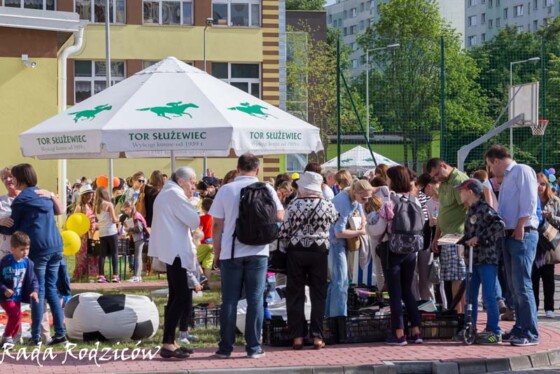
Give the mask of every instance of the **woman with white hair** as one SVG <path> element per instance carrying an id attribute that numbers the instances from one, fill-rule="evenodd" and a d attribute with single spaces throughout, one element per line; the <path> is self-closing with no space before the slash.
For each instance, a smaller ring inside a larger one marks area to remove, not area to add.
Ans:
<path id="1" fill-rule="evenodd" d="M 182 314 L 189 303 L 189 298 L 193 296 L 189 289 L 189 277 L 197 292 L 201 290 L 201 286 L 193 275 L 196 271 L 196 265 L 194 260 L 193 245 L 191 231 L 199 226 L 199 216 L 187 197 L 187 193 L 194 192 L 196 185 L 196 173 L 191 167 L 181 167 L 176 170 L 156 198 L 154 203 L 149 252 L 149 256 L 155 257 L 166 264 L 169 291 L 167 306 L 164 317 L 164 329 L 162 347 L 159 354 L 164 358 L 188 358 L 192 351 L 177 345 L 175 341 L 176 329 Z"/>
<path id="2" fill-rule="evenodd" d="M 323 177 L 319 174 L 314 172 L 304 172 L 297 181 L 298 189 L 298 198 L 289 203 L 280 235 L 286 245 L 287 253 L 287 284 L 286 291 L 288 324 L 293 342 L 293 348 L 299 351 L 303 346 L 303 340 L 308 334 L 307 322 L 304 314 L 305 292 L 305 285 L 309 285 L 311 305 L 311 317 L 310 330 L 315 349 L 320 349 L 324 347 L 323 334 L 323 323 L 327 290 L 329 235 L 330 226 L 337 220 L 337 213 L 335 207 L 330 201 L 323 199 L 322 190 Z"/>

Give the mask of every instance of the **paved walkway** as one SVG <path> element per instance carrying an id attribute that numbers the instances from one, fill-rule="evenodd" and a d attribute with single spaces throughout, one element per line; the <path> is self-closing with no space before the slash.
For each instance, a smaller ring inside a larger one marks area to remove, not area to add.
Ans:
<path id="1" fill-rule="evenodd" d="M 307 348 L 301 351 L 295 351 L 289 348 L 265 347 L 266 357 L 259 359 L 247 359 L 242 346 L 238 347 L 230 359 L 216 359 L 211 356 L 216 349 L 199 349 L 190 359 L 183 361 L 163 360 L 156 353 L 156 347 L 142 347 L 133 361 L 130 357 L 132 352 L 119 350 L 118 346 L 110 352 L 99 352 L 57 351 L 50 358 L 43 347 L 38 355 L 30 356 L 31 350 L 27 348 L 28 358 L 17 358 L 17 352 L 0 352 L 0 371 L 8 373 L 94 373 L 219 372 L 225 371 L 241 373 L 254 372 L 317 373 L 326 372 L 393 373 L 402 372 L 475 373 L 525 369 L 560 364 L 560 316 L 554 320 L 546 319 L 540 314 L 540 345 L 531 347 L 514 347 L 506 343 L 494 346 L 466 346 L 459 342 L 427 340 L 424 345 L 410 345 L 403 347 L 390 347 L 380 343 L 333 345 L 319 351 Z M 166 287 L 166 281 L 152 281 L 143 283 L 99 284 L 93 283 L 72 285 L 75 291 L 93 291 L 99 289 L 157 289 Z M 557 269 L 557 287 L 556 300 L 560 299 L 560 265 Z M 501 327 L 507 329 L 511 327 L 512 322 L 502 322 Z M 398 366 L 406 361 L 409 366 Z M 479 331 L 484 328 L 482 319 Z M 485 314 L 481 312 L 480 317 L 485 319 Z M 150 352 L 154 358 L 149 358 Z M 79 354 L 85 355 L 80 359 Z"/>

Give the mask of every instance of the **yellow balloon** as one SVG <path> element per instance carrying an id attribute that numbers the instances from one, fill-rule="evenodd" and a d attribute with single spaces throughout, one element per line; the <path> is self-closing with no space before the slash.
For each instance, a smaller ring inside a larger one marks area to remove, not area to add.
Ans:
<path id="1" fill-rule="evenodd" d="M 63 254 L 66 256 L 72 256 L 76 254 L 80 250 L 81 246 L 81 241 L 80 237 L 76 232 L 68 230 L 64 230 L 61 234 L 63 242 Z"/>
<path id="2" fill-rule="evenodd" d="M 66 229 L 74 232 L 81 236 L 88 232 L 90 228 L 91 223 L 89 219 L 85 214 L 81 213 L 74 213 L 67 218 L 66 225 Z"/>

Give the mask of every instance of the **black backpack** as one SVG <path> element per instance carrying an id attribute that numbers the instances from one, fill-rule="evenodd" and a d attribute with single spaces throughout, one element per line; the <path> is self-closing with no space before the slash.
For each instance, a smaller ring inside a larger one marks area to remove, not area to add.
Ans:
<path id="1" fill-rule="evenodd" d="M 247 186 L 241 190 L 239 209 L 239 215 L 236 221 L 236 225 L 232 245 L 232 259 L 234 254 L 233 249 L 236 237 L 242 244 L 253 245 L 262 245 L 269 244 L 278 238 L 279 228 L 277 224 L 277 208 L 272 195 L 265 183 L 257 182 Z"/>
<path id="2" fill-rule="evenodd" d="M 417 202 L 415 197 L 411 196 L 409 198 L 393 195 L 391 198 L 394 204 L 394 216 L 391 225 L 391 231 L 389 243 L 389 249 L 396 254 L 405 254 L 414 253 L 424 249 L 424 238 L 423 234 L 424 218 L 420 204 Z"/>

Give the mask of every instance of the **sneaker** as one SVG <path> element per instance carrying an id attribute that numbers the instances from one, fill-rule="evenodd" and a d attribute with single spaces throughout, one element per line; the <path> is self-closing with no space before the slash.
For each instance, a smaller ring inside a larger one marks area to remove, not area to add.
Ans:
<path id="1" fill-rule="evenodd" d="M 502 342 L 502 338 L 501 334 L 497 334 L 493 332 L 483 332 L 479 334 L 478 334 L 476 339 L 475 342 L 476 344 L 485 345 L 497 344 Z"/>
<path id="2" fill-rule="evenodd" d="M 107 283 L 107 281 L 105 277 L 106 276 L 102 276 L 102 275 L 98 277 L 98 281 L 96 282 L 101 283 Z"/>
<path id="3" fill-rule="evenodd" d="M 551 310 L 546 311 L 546 315 L 545 313 L 546 318 L 555 318 L 555 315 L 553 311 Z"/>
<path id="4" fill-rule="evenodd" d="M 198 337 L 194 335 L 190 334 L 187 330 L 186 334 L 186 338 L 190 340 L 191 341 L 197 341 L 198 339 Z"/>
<path id="5" fill-rule="evenodd" d="M 111 282 L 114 283 L 120 283 L 120 279 L 118 275 L 113 275 Z"/>
<path id="6" fill-rule="evenodd" d="M 15 344 L 14 339 L 11 337 L 4 337 L 3 335 L 0 345 L 3 349 L 6 345 L 10 345 L 14 346 Z"/>
<path id="7" fill-rule="evenodd" d="M 140 282 L 142 281 L 141 277 L 135 276 L 133 276 L 133 277 L 127 280 L 127 282 L 136 283 L 136 282 Z"/>
<path id="8" fill-rule="evenodd" d="M 387 338 L 385 343 L 388 345 L 395 346 L 402 346 L 407 345 L 407 343 L 406 336 L 403 335 L 402 337 L 398 338 L 394 335 L 392 335 Z"/>
<path id="9" fill-rule="evenodd" d="M 498 300 L 498 306 L 500 315 L 501 314 L 503 314 L 507 312 L 507 307 L 504 300 L 503 299 L 499 299 L 501 300 Z"/>
<path id="10" fill-rule="evenodd" d="M 215 358 L 225 359 L 229 359 L 231 356 L 231 354 L 223 353 L 219 351 L 216 351 L 214 355 Z"/>
<path id="11" fill-rule="evenodd" d="M 67 343 L 68 341 L 66 337 L 67 336 L 57 337 L 56 336 L 48 343 L 47 344 L 48 346 L 59 345 L 57 344 Z"/>
<path id="12" fill-rule="evenodd" d="M 188 344 L 190 344 L 190 342 L 187 336 L 188 334 L 188 333 L 184 331 L 180 331 L 179 339 L 177 340 L 181 343 Z"/>
<path id="13" fill-rule="evenodd" d="M 31 339 L 27 342 L 27 346 L 32 347 L 40 347 L 42 343 L 41 341 L 38 341 Z"/>
<path id="14" fill-rule="evenodd" d="M 534 339 L 529 339 L 525 337 L 520 337 L 522 338 L 515 338 L 510 341 L 510 344 L 514 346 L 519 346 L 523 347 L 528 346 L 534 346 L 539 344 L 538 340 Z"/>
<path id="15" fill-rule="evenodd" d="M 415 344 L 423 344 L 423 339 L 420 334 L 415 334 L 410 341 Z"/>
<path id="16" fill-rule="evenodd" d="M 514 331 L 510 330 L 502 334 L 502 341 L 504 342 L 508 342 L 512 340 L 517 338 L 513 332 Z"/>
<path id="17" fill-rule="evenodd" d="M 454 340 L 458 341 L 462 341 L 461 342 L 465 340 L 466 329 L 462 329 L 455 335 Z M 477 336 L 477 332 L 476 330 L 471 333 L 475 336 Z"/>
<path id="18" fill-rule="evenodd" d="M 256 359 L 261 358 L 265 356 L 265 352 L 261 349 L 263 348 L 259 348 L 259 350 L 251 354 L 248 354 L 247 356 L 248 358 L 252 358 Z"/>

